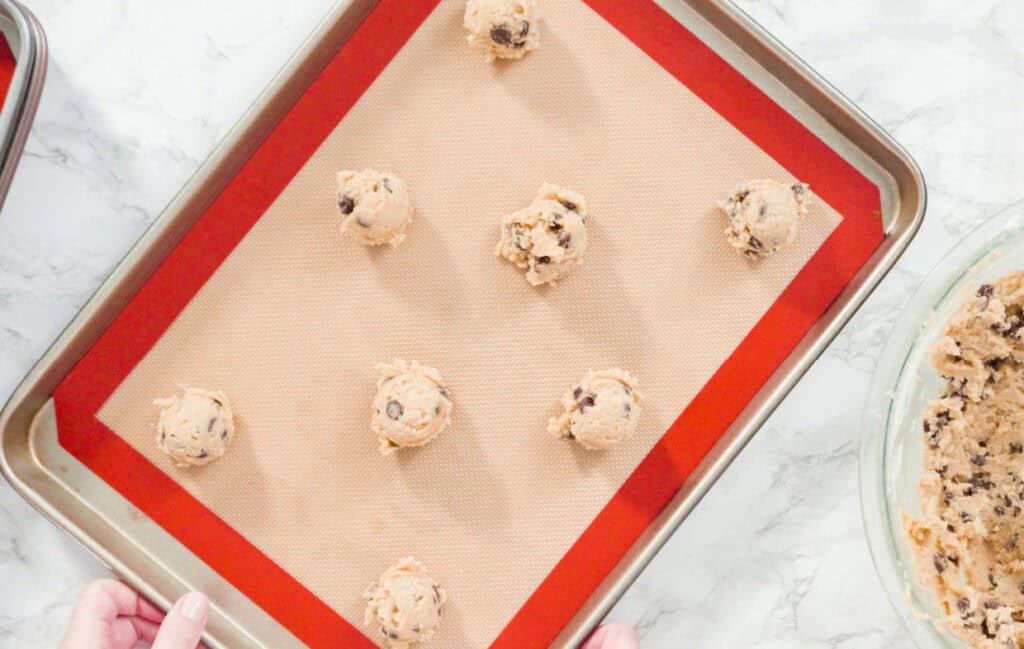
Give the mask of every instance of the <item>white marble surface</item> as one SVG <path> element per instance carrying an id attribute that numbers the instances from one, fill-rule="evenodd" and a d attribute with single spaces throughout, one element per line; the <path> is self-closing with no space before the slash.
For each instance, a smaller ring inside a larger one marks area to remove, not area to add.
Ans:
<path id="1" fill-rule="evenodd" d="M 879 649 L 910 646 L 874 575 L 862 530 L 856 478 L 859 414 L 879 348 L 905 297 L 937 259 L 974 226 L 1008 208 L 1024 209 L 1024 39 L 1024 6 L 1017 0 L 741 0 L 737 3 L 865 109 L 913 153 L 929 181 L 929 218 L 904 259 L 615 608 L 612 617 L 636 624 L 647 648 Z M 26 152 L 0 219 L 0 400 L 4 398 L 332 4 L 332 0 L 178 0 L 174 2 L 134 2 L 127 0 L 31 0 L 49 36 L 52 56 L 46 90 Z M 79 588 L 104 571 L 76 543 L 42 519 L 0 480 L 0 647 L 54 647 Z"/>

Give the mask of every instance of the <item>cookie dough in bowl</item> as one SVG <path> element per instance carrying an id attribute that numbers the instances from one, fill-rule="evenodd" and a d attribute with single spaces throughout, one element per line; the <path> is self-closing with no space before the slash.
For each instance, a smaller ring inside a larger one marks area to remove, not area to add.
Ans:
<path id="1" fill-rule="evenodd" d="M 189 387 L 183 394 L 154 400 L 154 404 L 161 409 L 158 420 L 156 441 L 160 449 L 170 457 L 178 467 L 203 466 L 222 456 L 233 438 L 234 424 L 232 409 L 227 396 L 222 392 Z"/>
<path id="2" fill-rule="evenodd" d="M 389 455 L 399 448 L 424 446 L 450 426 L 452 406 L 451 395 L 437 369 L 396 358 L 391 364 L 381 363 L 375 367 L 381 372 L 372 406 L 371 428 L 380 441 L 380 450 L 383 455 Z"/>
<path id="3" fill-rule="evenodd" d="M 526 272 L 526 280 L 533 286 L 553 283 L 564 276 L 581 263 L 587 244 L 587 207 L 582 195 L 552 184 L 544 184 L 533 202 L 528 207 L 503 217 L 499 241 L 494 254 L 509 261 Z"/>
<path id="4" fill-rule="evenodd" d="M 946 614 L 946 623 L 973 648 L 992 649 L 1024 646 L 1024 339 L 1024 272 L 1015 272 L 980 286 L 975 294 L 946 322 L 945 333 L 931 348 L 931 363 L 945 383 L 923 412 L 924 472 L 918 487 L 922 514 L 918 517 L 904 516 L 919 575 L 933 590 Z"/>
<path id="5" fill-rule="evenodd" d="M 806 216 L 810 192 L 808 186 L 802 183 L 786 184 L 771 180 L 751 180 L 737 187 L 734 191 L 720 206 L 725 212 L 728 222 L 725 234 L 730 245 L 750 259 L 760 259 L 776 252 L 791 244 L 796 238 L 800 223 Z"/>
<path id="6" fill-rule="evenodd" d="M 628 373 L 618 368 L 608 370 L 587 372 L 578 384 L 568 391 L 562 399 L 562 413 L 549 421 L 548 429 L 550 433 L 561 439 L 571 440 L 588 450 L 602 450 L 609 449 L 632 437 L 636 429 L 640 414 L 641 395 L 636 389 L 636 380 Z"/>
<path id="7" fill-rule="evenodd" d="M 498 59 L 520 59 L 528 52 L 537 48 L 540 41 L 540 32 L 536 0 L 468 0 L 464 16 L 464 25 L 468 32 L 467 40 L 471 45 L 484 51 L 488 61 L 492 62 Z"/>
<path id="8" fill-rule="evenodd" d="M 445 592 L 429 574 L 423 564 L 408 556 L 384 572 L 376 582 L 370 584 L 364 594 L 367 604 L 364 617 L 365 624 L 378 630 L 386 646 L 392 649 L 406 649 L 415 643 L 428 641 L 439 627 L 441 610 L 446 598 Z"/>
<path id="9" fill-rule="evenodd" d="M 371 168 L 360 171 L 341 171 L 337 173 L 337 204 L 342 217 L 341 232 L 349 234 L 369 247 L 387 244 L 396 247 L 405 240 L 407 228 L 412 219 L 413 209 L 411 199 L 405 183 L 402 179 L 392 174 L 379 172 Z"/>

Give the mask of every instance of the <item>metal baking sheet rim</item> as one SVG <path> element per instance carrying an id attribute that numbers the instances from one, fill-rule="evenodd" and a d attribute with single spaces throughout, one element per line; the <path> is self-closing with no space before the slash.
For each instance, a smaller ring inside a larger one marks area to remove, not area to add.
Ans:
<path id="1" fill-rule="evenodd" d="M 0 414 L 0 471 L 38 511 L 67 531 L 109 567 L 159 604 L 169 605 L 168 592 L 179 590 L 186 584 L 56 479 L 38 456 L 33 441 L 40 430 L 54 423 L 50 398 L 55 387 L 101 333 L 219 191 L 218 180 L 227 181 L 336 50 L 350 36 L 377 2 L 370 0 L 352 0 L 341 4 L 327 16 L 96 293 L 22 382 Z M 927 198 L 922 174 L 908 154 L 855 106 L 734 6 L 718 0 L 677 0 L 677 8 L 696 13 L 710 31 L 699 33 L 733 65 L 743 62 L 719 50 L 710 40 L 725 42 L 751 60 L 736 67 L 789 110 L 810 111 L 884 171 L 895 200 L 882 201 L 886 239 L 834 303 L 723 436 L 685 484 L 551 645 L 568 648 L 579 644 L 631 584 L 784 397 L 829 344 L 904 251 L 922 223 Z M 214 648 L 255 641 L 228 616 L 215 611 L 207 640 Z M 45 64 L 45 45 L 33 18 L 24 20 L 40 38 L 36 60 Z M 39 88 L 27 94 L 24 110 L 34 111 Z M 778 93 L 791 93 L 796 105 Z M 834 147 L 836 138 L 822 138 Z"/>
<path id="2" fill-rule="evenodd" d="M 31 12 L 13 0 L 0 0 L 0 29 L 9 44 L 16 61 L 16 67 L 0 117 L 0 207 L 2 205 L 21 157 L 40 98 L 45 78 L 48 55 L 45 35 L 40 24 Z"/>

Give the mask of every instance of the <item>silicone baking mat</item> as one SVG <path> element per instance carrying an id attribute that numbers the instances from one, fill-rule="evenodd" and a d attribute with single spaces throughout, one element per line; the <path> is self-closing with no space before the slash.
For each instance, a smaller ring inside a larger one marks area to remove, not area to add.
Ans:
<path id="1" fill-rule="evenodd" d="M 544 4 L 542 48 L 517 63 L 490 65 L 464 42 L 461 1 L 383 0 L 54 394 L 62 445 L 304 642 L 313 647 L 373 646 L 361 630 L 364 586 L 399 557 L 410 553 L 425 562 L 450 593 L 436 647 L 540 647 L 553 639 L 884 238 L 876 187 L 651 1 L 550 0 Z M 501 216 L 527 204 L 546 180 L 577 189 L 589 199 L 591 240 L 584 265 L 555 287 L 532 288 L 515 267 L 492 256 Z M 399 355 L 439 367 L 455 397 L 454 428 L 427 447 L 382 458 L 368 426 L 376 363 Z M 544 428 L 561 395 L 587 370 L 613 366 L 630 369 L 647 397 L 637 437 L 610 453 L 587 452 L 549 438 Z M 795 246 L 759 263 L 749 262 L 724 243 L 724 216 L 714 206 L 739 182 L 757 176 L 810 183 L 816 198 Z M 236 439 L 225 458 L 201 470 L 177 470 L 154 446 L 152 398 L 172 394 L 180 383 L 226 390 L 239 419 Z M 418 211 L 407 241 L 398 249 L 366 249 L 338 234 L 334 171 L 370 166 L 394 172 L 409 183 Z"/>

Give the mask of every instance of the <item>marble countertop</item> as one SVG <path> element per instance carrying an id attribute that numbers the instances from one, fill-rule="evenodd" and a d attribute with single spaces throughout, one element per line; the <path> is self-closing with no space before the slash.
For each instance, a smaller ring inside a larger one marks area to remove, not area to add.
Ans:
<path id="1" fill-rule="evenodd" d="M 911 647 L 874 574 L 862 529 L 857 484 L 859 417 L 879 350 L 904 301 L 934 263 L 978 223 L 1024 203 L 1024 39 L 1024 4 L 1011 0 L 737 0 L 742 7 L 864 109 L 913 154 L 928 180 L 930 204 L 924 227 L 898 266 L 715 486 L 616 607 L 610 617 L 636 624 L 647 649 L 740 647 L 869 649 Z M 172 3 L 117 0 L 30 0 L 51 41 L 51 60 L 45 93 L 21 165 L 0 218 L 0 401 L 5 399 L 27 371 L 325 13 L 334 0 L 178 0 Z M 0 480 L 0 647 L 55 647 L 80 587 L 105 570 L 71 539 L 42 518 Z"/>

